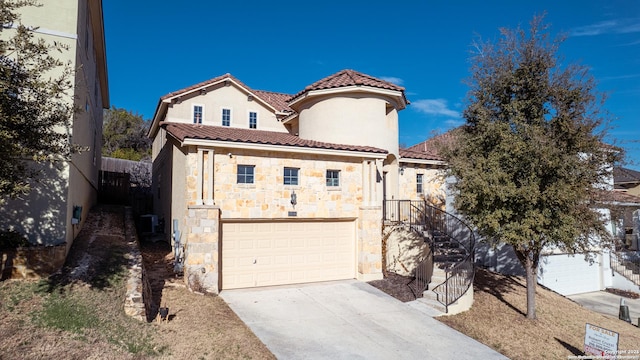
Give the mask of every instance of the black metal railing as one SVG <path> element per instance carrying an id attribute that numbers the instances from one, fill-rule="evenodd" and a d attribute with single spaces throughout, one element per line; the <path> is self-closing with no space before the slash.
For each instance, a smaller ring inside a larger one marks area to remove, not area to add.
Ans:
<path id="1" fill-rule="evenodd" d="M 416 273 L 416 278 L 421 271 L 428 269 L 429 282 L 433 271 L 434 262 L 446 273 L 445 281 L 433 288 L 439 302 L 445 306 L 445 311 L 448 312 L 448 307 L 464 295 L 473 282 L 475 274 L 474 256 L 475 244 L 475 238 L 472 230 L 465 222 L 455 216 L 429 204 L 425 201 L 405 200 L 385 200 L 383 208 L 383 220 L 386 222 L 407 224 L 414 231 L 419 233 L 424 237 L 430 248 L 432 257 L 420 261 Z M 426 290 L 429 284 L 427 282 L 422 290 Z M 425 280 L 421 279 L 415 281 L 421 283 Z"/>
<path id="2" fill-rule="evenodd" d="M 635 251 L 612 251 L 610 259 L 611 259 L 611 268 L 616 271 L 635 284 L 640 286 L 640 253 Z"/>

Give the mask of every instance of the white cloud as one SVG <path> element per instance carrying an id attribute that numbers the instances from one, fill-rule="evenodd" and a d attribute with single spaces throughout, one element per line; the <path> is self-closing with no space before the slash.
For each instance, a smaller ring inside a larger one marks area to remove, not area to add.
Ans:
<path id="1" fill-rule="evenodd" d="M 400 78 L 396 77 L 382 76 L 380 76 L 380 79 L 394 84 L 400 86 L 404 83 L 404 80 Z"/>
<path id="2" fill-rule="evenodd" d="M 571 30 L 571 36 L 593 36 L 602 34 L 615 33 L 621 34 L 622 33 L 631 33 L 640 32 L 640 24 L 637 19 L 626 19 L 621 21 L 615 20 L 604 21 L 593 24 L 575 28 Z"/>
<path id="3" fill-rule="evenodd" d="M 449 119 L 445 121 L 445 125 L 446 124 L 448 128 L 456 128 L 462 126 L 466 122 L 460 119 Z"/>
<path id="4" fill-rule="evenodd" d="M 411 107 L 425 114 L 432 115 L 439 115 L 456 118 L 460 118 L 460 113 L 457 111 L 448 108 L 446 99 L 423 99 L 421 100 L 417 100 L 411 103 Z"/>

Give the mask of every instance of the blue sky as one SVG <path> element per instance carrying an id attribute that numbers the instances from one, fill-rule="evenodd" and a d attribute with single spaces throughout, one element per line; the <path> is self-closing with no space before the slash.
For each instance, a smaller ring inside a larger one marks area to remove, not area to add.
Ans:
<path id="1" fill-rule="evenodd" d="M 411 145 L 463 123 L 461 116 L 468 88 L 462 81 L 469 76 L 471 44 L 475 39 L 493 40 L 499 37 L 499 28 L 527 27 L 533 16 L 544 12 L 553 32 L 569 35 L 560 49 L 564 64 L 579 63 L 588 67 L 599 83 L 598 90 L 609 94 L 604 107 L 614 118 L 608 141 L 626 149 L 630 167 L 640 171 L 640 0 L 531 1 L 430 1 L 328 0 L 308 2 L 292 1 L 151 1 L 103 0 L 111 104 L 150 119 L 162 95 L 229 72 L 251 88 L 294 94 L 313 82 L 344 69 L 352 69 L 405 86 L 411 105 L 400 113 L 400 143 Z"/>

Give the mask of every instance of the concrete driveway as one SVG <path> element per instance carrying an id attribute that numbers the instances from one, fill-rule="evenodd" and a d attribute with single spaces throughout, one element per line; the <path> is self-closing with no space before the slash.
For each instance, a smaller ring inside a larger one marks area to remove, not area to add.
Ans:
<path id="1" fill-rule="evenodd" d="M 266 345 L 278 359 L 507 359 L 503 355 L 433 319 L 427 305 L 417 302 L 403 303 L 365 283 L 354 280 L 290 286 L 234 290 L 224 290 L 220 295 L 236 313 Z"/>
<path id="2" fill-rule="evenodd" d="M 620 302 L 621 296 L 604 291 L 596 291 L 598 292 L 593 292 L 567 296 L 572 300 L 580 304 L 584 307 L 600 313 L 612 316 L 617 318 L 619 316 Z M 631 320 L 634 325 L 639 325 L 640 311 L 640 299 L 636 299 L 622 298 L 625 300 L 625 304 L 628 306 Z"/>

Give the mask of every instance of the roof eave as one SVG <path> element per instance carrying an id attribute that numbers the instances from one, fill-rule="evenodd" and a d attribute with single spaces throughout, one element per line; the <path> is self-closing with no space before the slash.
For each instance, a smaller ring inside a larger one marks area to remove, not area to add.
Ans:
<path id="1" fill-rule="evenodd" d="M 398 161 L 401 163 L 421 164 L 426 165 L 432 165 L 445 166 L 446 162 L 441 160 L 429 159 L 420 159 L 401 157 Z"/>
<path id="2" fill-rule="evenodd" d="M 395 99 L 398 105 L 398 110 L 402 110 L 408 105 L 408 101 L 404 95 L 403 91 L 379 88 L 366 85 L 352 85 L 341 87 L 324 89 L 312 90 L 306 91 L 290 101 L 289 106 L 295 110 L 295 105 L 300 103 L 305 100 L 312 97 L 335 94 L 354 92 L 366 92 L 379 94 L 391 97 Z"/>
<path id="3" fill-rule="evenodd" d="M 108 76 L 105 39 L 103 10 L 102 5 L 102 0 L 99 0 L 97 5 L 93 2 L 89 1 L 88 3 L 91 20 L 94 46 L 96 54 L 96 66 L 98 75 L 100 82 L 100 88 L 102 100 L 102 107 L 106 109 L 110 108 L 110 101 L 108 81 Z"/>
<path id="4" fill-rule="evenodd" d="M 207 92 L 207 89 L 222 83 L 227 84 L 234 84 L 235 86 L 243 91 L 254 100 L 258 101 L 265 106 L 270 109 L 275 113 L 279 112 L 274 106 L 263 100 L 260 96 L 255 93 L 250 89 L 234 80 L 232 76 L 225 76 L 217 81 L 205 84 L 198 87 L 173 94 L 163 97 L 162 100 L 165 101 L 174 102 L 185 96 L 204 91 Z"/>
<path id="5" fill-rule="evenodd" d="M 277 151 L 292 153 L 322 154 L 329 155 L 377 159 L 386 159 L 387 153 L 352 150 L 345 150 L 307 147 L 303 146 L 279 145 L 272 144 L 252 143 L 236 141 L 213 140 L 189 138 L 188 137 L 181 140 L 177 139 L 183 147 L 188 146 L 219 147 L 238 149 Z"/>
<path id="6" fill-rule="evenodd" d="M 153 116 L 151 125 L 147 134 L 148 138 L 154 139 L 157 134 L 160 128 L 161 119 L 166 115 L 166 111 L 170 100 L 164 100 L 160 99 L 157 106 Z"/>

